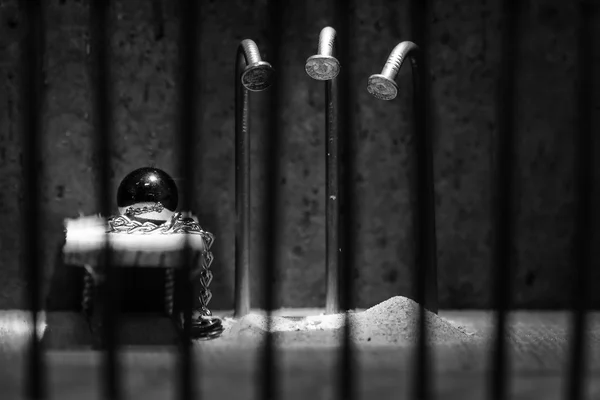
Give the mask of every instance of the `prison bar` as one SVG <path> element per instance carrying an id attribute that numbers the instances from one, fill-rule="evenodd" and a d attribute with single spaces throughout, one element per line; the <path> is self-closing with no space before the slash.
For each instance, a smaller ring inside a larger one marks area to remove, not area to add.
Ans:
<path id="1" fill-rule="evenodd" d="M 584 398 L 586 377 L 586 345 L 588 341 L 586 337 L 586 316 L 589 309 L 591 258 L 593 232 L 592 227 L 592 196 L 593 174 L 592 153 L 593 149 L 592 130 L 592 41 L 591 16 L 594 11 L 591 2 L 581 1 L 578 5 L 578 18 L 579 22 L 577 40 L 578 73 L 577 78 L 577 109 L 578 131 L 575 138 L 576 164 L 574 180 L 576 187 L 577 204 L 574 243 L 574 253 L 575 276 L 573 288 L 573 308 L 570 343 L 571 344 L 570 365 L 565 393 L 565 400 L 579 400 Z"/>
<path id="2" fill-rule="evenodd" d="M 110 13 L 112 2 L 103 0 L 93 0 L 90 5 L 90 31 L 93 79 L 93 120 L 96 157 L 98 164 L 98 192 L 100 214 L 106 219 L 110 216 L 113 197 L 111 193 L 111 154 L 113 130 L 112 107 L 112 83 L 110 67 L 110 42 L 109 35 Z M 117 320 L 119 311 L 117 307 L 119 294 L 118 287 L 118 280 L 115 276 L 115 268 L 112 263 L 111 248 L 106 234 L 103 248 L 99 255 L 100 259 L 98 263 L 104 276 L 104 280 L 100 287 L 102 303 L 102 344 L 105 354 L 103 369 L 104 382 L 103 393 L 105 398 L 119 400 L 122 396 L 120 381 L 121 373 L 119 366 Z"/>
<path id="3" fill-rule="evenodd" d="M 179 43 L 179 67 L 181 71 L 179 85 L 179 113 L 178 135 L 180 155 L 180 173 L 184 184 L 180 185 L 181 197 L 181 210 L 192 210 L 192 200 L 194 195 L 195 177 L 194 170 L 203 164 L 195 149 L 196 138 L 200 131 L 197 127 L 198 92 L 199 88 L 198 69 L 198 61 L 200 49 L 199 32 L 198 24 L 200 11 L 197 0 L 180 0 L 179 5 L 180 18 Z M 178 389 L 178 395 L 181 400 L 197 399 L 195 382 L 200 378 L 194 369 L 194 353 L 192 349 L 191 331 L 192 327 L 192 312 L 194 305 L 193 287 L 191 279 L 192 275 L 192 254 L 186 234 L 182 253 L 183 269 L 181 308 L 183 312 L 183 325 L 180 340 L 179 369 L 180 379 Z"/>
<path id="4" fill-rule="evenodd" d="M 421 306 L 422 317 L 424 314 L 424 308 L 434 313 L 438 314 L 437 271 L 437 254 L 435 204 L 435 197 L 433 175 L 433 142 L 428 115 L 429 87 L 427 42 L 428 38 L 428 0 L 414 0 L 411 4 L 411 13 L 413 19 L 412 32 L 421 49 L 411 53 L 410 59 L 413 78 L 413 103 L 416 164 L 416 210 L 415 229 L 417 246 L 416 259 L 417 292 L 421 291 L 418 301 Z"/>
<path id="5" fill-rule="evenodd" d="M 259 365 L 262 375 L 256 398 L 268 400 L 275 400 L 279 398 L 280 391 L 276 352 L 272 330 L 271 315 L 276 306 L 278 290 L 276 290 L 277 282 L 276 276 L 277 272 L 276 265 L 279 252 L 280 240 L 277 230 L 278 226 L 280 204 L 279 203 L 280 196 L 279 181 L 280 177 L 281 133 L 281 102 L 283 90 L 282 73 L 275 73 L 273 85 L 269 98 L 269 112 L 264 163 L 265 183 L 265 193 L 263 213 L 265 220 L 263 237 L 264 265 L 262 280 L 262 290 L 264 294 L 264 308 L 266 312 L 267 322 L 266 333 L 262 355 Z M 284 5 L 288 2 L 280 0 L 270 0 L 268 4 L 269 20 L 269 39 L 271 59 L 276 68 L 283 64 L 281 35 L 283 31 Z"/>
<path id="6" fill-rule="evenodd" d="M 505 400 L 508 394 L 506 334 L 507 328 L 507 315 L 510 305 L 510 296 L 512 272 L 511 262 L 513 229 L 513 211 L 514 161 L 515 109 L 516 96 L 515 83 L 515 72 L 518 66 L 519 57 L 516 52 L 517 46 L 517 36 L 518 0 L 504 0 L 503 5 L 503 22 L 501 66 L 500 71 L 496 117 L 498 126 L 497 137 L 498 148 L 497 152 L 496 181 L 494 212 L 494 222 L 495 234 L 493 248 L 493 302 L 496 313 L 495 335 L 491 361 L 491 367 L 492 375 L 489 387 L 489 397 L 494 400 Z"/>
<path id="7" fill-rule="evenodd" d="M 354 400 L 357 396 L 356 370 L 353 359 L 353 348 L 349 313 L 354 307 L 354 271 L 356 266 L 357 246 L 357 233 L 355 216 L 357 212 L 355 201 L 355 161 L 356 157 L 353 108 L 354 104 L 354 94 L 351 88 L 352 68 L 351 61 L 351 29 L 354 21 L 353 14 L 358 2 L 347 0 L 336 0 L 334 9 L 336 24 L 338 28 L 338 60 L 344 69 L 337 78 L 339 83 L 338 90 L 339 107 L 338 118 L 338 129 L 342 134 L 340 142 L 342 159 L 341 190 L 341 219 L 339 228 L 341 232 L 340 243 L 341 250 L 340 257 L 340 263 L 342 267 L 339 272 L 340 280 L 340 309 L 345 312 L 345 319 L 339 357 L 337 381 L 337 398 L 341 400 Z"/>
<path id="8" fill-rule="evenodd" d="M 417 238 L 416 261 L 416 299 L 419 306 L 418 329 L 419 334 L 416 349 L 412 395 L 415 400 L 426 400 L 430 398 L 429 357 L 427 341 L 426 308 L 435 313 L 438 313 L 437 282 L 437 252 L 433 171 L 433 144 L 429 110 L 430 91 L 429 76 L 429 56 L 427 46 L 429 42 L 429 0 L 414 0 L 410 3 L 412 22 L 411 31 L 420 48 L 411 52 L 411 68 L 413 80 L 413 110 L 416 159 L 416 206 L 414 224 Z"/>
<path id="9" fill-rule="evenodd" d="M 26 33 L 22 51 L 21 68 L 25 75 L 21 77 L 21 89 L 23 142 L 24 202 L 25 218 L 22 235 L 23 245 L 29 247 L 24 250 L 23 269 L 27 272 L 29 303 L 31 313 L 32 331 L 28 351 L 26 383 L 24 397 L 30 399 L 43 399 L 47 397 L 45 362 L 42 344 L 38 335 L 38 324 L 41 307 L 41 286 L 42 274 L 40 267 L 39 247 L 42 243 L 39 236 L 40 228 L 40 186 L 38 166 L 41 160 L 40 147 L 40 138 L 42 133 L 41 118 L 43 99 L 43 90 L 44 20 L 43 6 L 39 0 L 26 1 L 24 6 L 26 29 Z"/>

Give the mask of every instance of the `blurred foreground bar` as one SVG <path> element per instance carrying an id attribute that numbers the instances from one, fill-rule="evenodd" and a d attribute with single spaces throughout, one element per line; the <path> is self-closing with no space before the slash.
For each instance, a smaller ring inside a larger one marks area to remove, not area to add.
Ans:
<path id="1" fill-rule="evenodd" d="M 22 235 L 22 245 L 24 249 L 23 270 L 27 271 L 28 301 L 31 312 L 32 328 L 26 374 L 25 397 L 29 399 L 43 399 L 47 397 L 45 378 L 45 359 L 42 346 L 38 336 L 38 323 L 41 306 L 41 276 L 39 251 L 40 241 L 39 235 L 41 214 L 39 201 L 41 200 L 39 183 L 40 147 L 43 117 L 42 113 L 43 93 L 44 19 L 43 9 L 40 0 L 23 1 L 25 15 L 26 29 L 25 39 L 22 43 L 21 86 L 22 121 L 23 135 L 24 205 L 25 218 Z"/>
<path id="2" fill-rule="evenodd" d="M 429 115 L 430 92 L 429 59 L 428 47 L 429 41 L 429 16 L 430 8 L 428 0 L 413 0 L 411 4 L 412 35 L 420 50 L 416 57 L 417 65 L 412 64 L 414 107 L 413 115 L 417 170 L 415 187 L 417 200 L 415 222 L 417 248 L 416 253 L 416 300 L 419 305 L 418 327 L 419 335 L 414 358 L 415 362 L 412 396 L 414 400 L 425 400 L 431 398 L 431 387 L 429 365 L 429 353 L 427 344 L 426 317 L 426 310 L 438 313 L 437 284 L 437 254 L 432 150 L 432 133 Z"/>
<path id="3" fill-rule="evenodd" d="M 349 323 L 348 311 L 354 309 L 354 275 L 358 232 L 356 226 L 354 217 L 357 211 L 354 200 L 356 193 L 354 182 L 356 163 L 356 156 L 353 113 L 354 95 L 351 86 L 352 69 L 350 53 L 352 39 L 351 28 L 356 5 L 355 1 L 345 0 L 336 0 L 334 11 L 336 23 L 334 27 L 338 33 L 338 59 L 342 68 L 337 78 L 338 82 L 338 97 L 339 101 L 338 126 L 340 140 L 341 170 L 340 226 L 341 234 L 339 239 L 341 248 L 339 273 L 340 279 L 340 309 L 346 312 L 343 339 L 340 350 L 340 364 L 338 368 L 338 378 L 337 399 L 350 400 L 357 398 L 356 368 L 353 362 L 353 348 L 351 327 Z"/>
<path id="4" fill-rule="evenodd" d="M 192 200 L 195 193 L 195 169 L 202 166 L 202 161 L 195 150 L 198 128 L 197 120 L 199 81 L 198 77 L 200 44 L 199 31 L 199 17 L 200 9 L 198 0 L 179 0 L 180 17 L 179 46 L 180 78 L 178 83 L 179 93 L 179 107 L 178 136 L 180 155 L 179 173 L 183 184 L 179 186 L 181 197 L 180 210 L 192 210 Z M 191 280 L 192 270 L 192 253 L 187 235 L 184 235 L 183 257 L 184 269 L 181 292 L 182 292 L 183 324 L 180 343 L 180 363 L 178 389 L 179 399 L 184 400 L 196 399 L 198 395 L 195 390 L 199 376 L 195 368 L 191 335 L 192 319 L 192 312 L 194 305 L 194 288 Z M 176 313 L 182 310 L 176 309 Z"/>
<path id="5" fill-rule="evenodd" d="M 513 235 L 513 209 L 512 205 L 514 178 L 513 169 L 514 161 L 515 101 L 515 77 L 518 59 L 517 54 L 518 0 L 505 0 L 503 6 L 503 33 L 501 71 L 498 89 L 499 93 L 496 116 L 498 125 L 497 139 L 498 147 L 496 172 L 497 176 L 496 183 L 494 214 L 495 239 L 493 251 L 493 299 L 496 312 L 495 338 L 492 357 L 491 374 L 491 383 L 489 387 L 489 395 L 492 400 L 506 400 L 508 391 L 506 345 L 506 320 L 510 305 L 511 281 L 511 256 L 512 252 L 511 239 Z"/>
<path id="6" fill-rule="evenodd" d="M 593 219 L 591 203 L 592 199 L 593 175 L 592 157 L 593 145 L 591 128 L 592 124 L 592 39 L 591 16 L 596 10 L 592 8 L 591 2 L 583 1 L 578 4 L 579 21 L 578 32 L 578 62 L 577 87 L 578 91 L 577 110 L 576 157 L 575 176 L 577 203 L 577 210 L 575 231 L 573 268 L 575 273 L 573 299 L 573 316 L 570 341 L 571 347 L 571 356 L 565 398 L 569 400 L 579 400 L 584 398 L 587 367 L 586 352 L 587 341 L 586 333 L 586 317 L 589 306 L 589 296 L 590 292 L 589 283 L 591 267 L 591 241 L 593 236 L 592 223 Z"/>
<path id="7" fill-rule="evenodd" d="M 98 190 L 100 214 L 106 219 L 111 215 L 111 204 L 114 200 L 111 191 L 111 153 L 113 133 L 112 124 L 112 83 L 110 69 L 111 60 L 109 32 L 111 1 L 107 0 L 93 0 L 90 4 L 90 28 L 92 67 L 93 74 L 92 85 L 95 148 L 98 165 Z M 103 396 L 107 399 L 122 399 L 118 350 L 118 285 L 107 235 L 104 249 L 99 255 L 99 264 L 104 272 L 105 279 L 100 288 L 102 299 L 102 342 L 104 350 L 105 359 L 103 371 Z"/>
<path id="8" fill-rule="evenodd" d="M 257 388 L 256 398 L 274 400 L 279 398 L 280 391 L 276 352 L 273 335 L 270 331 L 272 311 L 275 309 L 278 290 L 276 286 L 277 261 L 280 244 L 278 229 L 278 223 L 280 212 L 280 191 L 279 186 L 281 150 L 280 146 L 281 124 L 281 103 L 283 88 L 282 74 L 279 69 L 282 64 L 282 43 L 284 11 L 288 2 L 281 0 L 270 0 L 269 5 L 269 27 L 270 61 L 275 70 L 269 98 L 269 113 L 265 155 L 265 195 L 263 213 L 265 219 L 263 239 L 265 260 L 262 281 L 262 288 L 264 295 L 264 307 L 267 317 L 267 334 L 265 338 L 261 362 L 262 378 Z"/>

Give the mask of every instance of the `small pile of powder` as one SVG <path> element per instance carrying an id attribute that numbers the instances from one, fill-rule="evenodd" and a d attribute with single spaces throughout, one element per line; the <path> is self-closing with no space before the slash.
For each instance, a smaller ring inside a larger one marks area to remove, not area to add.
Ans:
<path id="1" fill-rule="evenodd" d="M 411 344 L 417 342 L 419 335 L 419 324 L 420 306 L 414 301 L 404 297 L 397 296 L 389 299 L 371 308 L 352 316 L 352 334 L 354 339 L 359 342 L 371 341 L 376 343 L 405 344 Z M 466 332 L 433 313 L 425 310 L 425 322 L 428 342 L 434 344 L 450 343 L 468 340 L 469 336 Z"/>
<path id="2" fill-rule="evenodd" d="M 377 344 L 394 344 L 399 345 L 415 343 L 419 336 L 418 323 L 420 307 L 416 302 L 405 297 L 395 296 L 367 310 L 350 314 L 350 321 L 352 338 L 355 342 Z M 298 320 L 275 316 L 271 317 L 271 329 L 277 341 L 288 344 L 312 343 L 327 344 L 336 344 L 341 340 L 342 330 L 345 319 L 344 314 L 311 316 Z M 224 321 L 225 329 L 223 336 L 224 340 L 240 340 L 244 341 L 262 338 L 269 328 L 266 315 L 250 314 L 240 319 Z M 469 335 L 463 330 L 433 313 L 426 311 L 425 316 L 428 343 L 435 344 L 461 342 L 469 339 Z"/>

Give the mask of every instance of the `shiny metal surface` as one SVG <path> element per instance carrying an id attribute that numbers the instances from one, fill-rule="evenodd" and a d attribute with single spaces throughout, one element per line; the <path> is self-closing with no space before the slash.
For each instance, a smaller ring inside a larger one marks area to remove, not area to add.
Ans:
<path id="1" fill-rule="evenodd" d="M 270 64 L 263 61 L 261 61 L 256 64 L 250 65 L 244 70 L 241 77 L 241 81 L 245 88 L 251 91 L 261 91 L 267 89 L 271 84 L 271 77 L 274 71 Z"/>
<path id="2" fill-rule="evenodd" d="M 394 48 L 390 54 L 385 64 L 381 73 L 372 75 L 369 79 L 367 89 L 370 94 L 379 99 L 384 100 L 392 100 L 397 96 L 398 88 L 395 80 L 399 71 L 406 58 L 410 56 L 412 63 L 416 62 L 415 54 L 420 51 L 418 47 L 415 43 L 408 41 L 403 41 Z"/>
<path id="3" fill-rule="evenodd" d="M 108 232 L 116 234 L 143 234 L 147 235 L 154 234 L 196 234 L 202 237 L 204 244 L 204 249 L 202 252 L 203 260 L 197 265 L 192 265 L 191 270 L 191 277 L 199 275 L 200 277 L 201 288 L 199 298 L 201 304 L 200 308 L 201 314 L 207 316 L 211 315 L 208 304 L 212 296 L 209 287 L 213 276 L 210 267 L 213 261 L 213 256 L 210 249 L 214 241 L 214 235 L 211 233 L 202 229 L 198 223 L 193 219 L 184 217 L 180 212 L 174 214 L 170 220 L 162 224 L 157 224 L 147 221 L 143 223 L 139 221 L 123 215 L 113 217 L 108 220 Z M 201 268 L 199 273 L 194 272 L 197 268 Z"/>
<path id="4" fill-rule="evenodd" d="M 141 203 L 159 203 L 168 210 L 174 212 L 178 205 L 179 199 L 177 186 L 174 180 L 164 171 L 157 168 L 148 167 L 144 167 L 135 170 L 124 177 L 119 186 L 117 192 L 117 206 L 121 209 L 127 209 L 132 208 L 132 212 L 136 215 L 134 209 L 139 208 L 135 206 Z M 160 212 L 162 209 L 156 211 Z"/>
<path id="5" fill-rule="evenodd" d="M 192 321 L 191 331 L 192 337 L 199 339 L 216 338 L 221 331 L 217 332 L 221 325 L 220 320 L 211 318 L 211 322 L 208 326 L 204 318 L 212 316 L 208 306 L 212 296 L 209 286 L 213 277 L 210 267 L 213 260 L 213 255 L 209 250 L 214 241 L 214 235 L 202 229 L 194 219 L 184 217 L 181 212 L 175 212 L 178 204 L 178 189 L 174 180 L 164 171 L 157 168 L 145 167 L 133 171 L 122 180 L 117 193 L 117 203 L 123 214 L 108 219 L 108 233 L 147 234 L 197 234 L 201 235 L 206 246 L 199 266 L 202 271 L 195 273 L 196 265 L 191 265 L 190 280 L 195 276 L 199 276 L 200 290 L 199 298 L 201 318 Z M 168 289 L 165 296 L 167 310 L 170 315 L 173 310 L 173 277 L 167 273 L 165 285 Z M 162 213 L 165 209 L 169 211 L 170 218 L 148 220 L 144 218 L 150 213 Z M 86 285 L 86 293 L 90 292 L 89 285 Z"/>
<path id="6" fill-rule="evenodd" d="M 411 63 L 413 90 L 413 108 L 415 127 L 416 174 L 415 179 L 416 197 L 414 201 L 415 206 L 416 248 L 416 265 L 417 287 L 421 304 L 430 311 L 437 313 L 438 309 L 437 280 L 437 251 L 433 171 L 433 147 L 428 115 L 428 94 L 424 93 L 428 87 L 422 66 L 423 56 L 421 49 L 414 43 L 410 41 L 403 41 L 394 47 L 387 60 L 380 74 L 371 75 L 368 81 L 367 90 L 372 96 L 382 100 L 392 100 L 398 95 L 398 86 L 395 81 L 404 61 L 408 58 Z"/>
<path id="7" fill-rule="evenodd" d="M 325 307 L 327 315 L 341 312 L 340 301 L 340 254 L 341 250 L 339 237 L 340 229 L 340 161 L 338 121 L 338 82 L 335 78 L 325 82 L 326 111 L 325 115 L 326 125 L 326 146 L 325 150 L 326 164 L 326 278 L 326 302 Z"/>
<path id="8" fill-rule="evenodd" d="M 250 253 L 250 148 L 251 142 L 249 120 L 249 91 L 262 91 L 270 86 L 274 70 L 269 63 L 262 61 L 258 47 L 252 39 L 245 39 L 239 43 L 236 54 L 236 63 L 234 79 L 235 95 L 235 206 L 236 210 L 235 265 L 234 310 L 236 318 L 250 313 L 250 286 L 249 275 Z"/>
<path id="9" fill-rule="evenodd" d="M 244 69 L 241 75 L 241 83 L 247 90 L 254 91 L 261 91 L 267 89 L 271 84 L 272 77 L 274 70 L 272 66 L 266 61 L 262 61 L 258 47 L 254 41 L 250 39 L 246 39 L 241 42 L 240 47 L 241 52 L 244 56 L 244 60 L 247 65 Z"/>
<path id="10" fill-rule="evenodd" d="M 370 94 L 375 97 L 381 100 L 393 100 L 397 96 L 398 92 L 398 86 L 394 80 L 387 77 L 381 74 L 375 74 L 369 77 L 367 89 Z"/>
<path id="11" fill-rule="evenodd" d="M 305 70 L 310 77 L 314 79 L 327 81 L 335 78 L 340 73 L 340 63 L 333 55 L 335 50 L 336 32 L 334 28 L 330 27 L 324 27 L 320 33 L 318 47 L 318 53 L 308 58 L 305 66 Z"/>
<path id="12" fill-rule="evenodd" d="M 311 78 L 325 82 L 325 139 L 326 147 L 325 151 L 326 163 L 326 293 L 326 313 L 331 314 L 339 312 L 340 308 L 339 262 L 340 256 L 339 229 L 339 159 L 338 136 L 338 89 L 336 79 L 340 70 L 340 62 L 333 56 L 336 40 L 336 31 L 331 27 L 326 27 L 321 30 L 319 37 L 318 53 L 307 60 L 305 70 Z"/>

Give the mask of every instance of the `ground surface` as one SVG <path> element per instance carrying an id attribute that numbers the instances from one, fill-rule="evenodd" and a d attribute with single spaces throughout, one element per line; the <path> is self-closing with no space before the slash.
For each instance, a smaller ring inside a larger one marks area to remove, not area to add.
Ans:
<path id="1" fill-rule="evenodd" d="M 510 390 L 513 399 L 566 399 L 563 395 L 568 359 L 569 315 L 562 312 L 518 312 L 512 315 L 509 338 L 510 356 Z M 489 374 L 489 339 L 493 320 L 490 312 L 458 312 L 447 311 L 439 313 L 445 320 L 467 332 L 472 339 L 461 344 L 434 345 L 433 380 L 431 386 L 439 399 L 485 399 Z M 258 399 L 259 342 L 216 341 L 194 344 L 194 354 L 196 362 L 195 382 L 201 399 Z M 47 365 L 49 390 L 52 399 L 100 399 L 102 358 L 100 352 L 90 350 L 85 339 L 75 333 L 82 328 L 71 324 L 69 329 L 54 328 L 54 342 L 48 342 Z M 278 367 L 282 399 L 335 399 L 338 351 L 334 345 L 315 342 L 280 349 Z M 412 377 L 412 348 L 408 346 L 373 345 L 361 344 L 357 353 L 357 384 L 360 399 L 409 399 Z M 177 389 L 177 348 L 169 345 L 126 346 L 122 360 L 124 389 L 128 399 L 173 399 Z M 22 399 L 24 365 L 22 354 L 25 331 L 16 321 L 20 318 L 5 311 L 3 321 L 14 320 L 0 328 L 2 355 L 0 366 L 1 399 Z M 600 399 L 600 313 L 590 315 L 588 363 L 588 399 Z M 48 316 L 48 321 L 68 321 L 69 317 Z M 72 348 L 66 351 L 64 342 L 70 342 Z M 138 325 L 135 331 L 151 329 Z"/>

